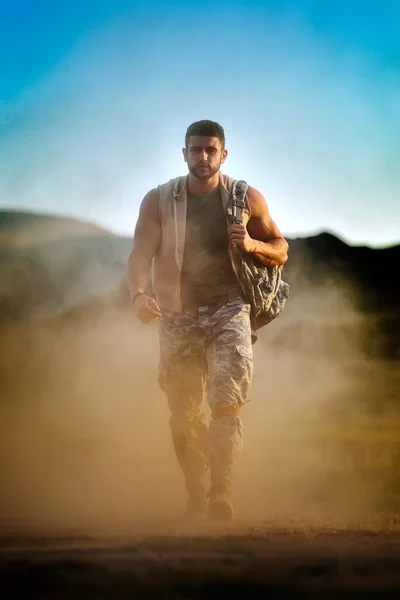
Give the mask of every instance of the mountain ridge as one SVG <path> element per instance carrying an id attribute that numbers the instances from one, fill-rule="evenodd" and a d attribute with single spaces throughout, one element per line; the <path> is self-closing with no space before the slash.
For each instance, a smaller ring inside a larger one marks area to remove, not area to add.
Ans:
<path id="1" fill-rule="evenodd" d="M 7 229 L 11 229 L 14 231 L 19 228 L 25 228 L 28 224 L 35 225 L 41 222 L 45 225 L 50 225 L 60 224 L 76 226 L 78 230 L 84 231 L 84 228 L 95 233 L 107 235 L 123 239 L 132 239 L 133 235 L 133 228 L 131 236 L 115 233 L 105 227 L 94 223 L 88 219 L 84 219 L 67 215 L 58 215 L 54 213 L 6 208 L 0 210 L 0 234 Z M 289 242 L 293 242 L 314 239 L 327 244 L 335 244 L 337 248 L 343 247 L 369 249 L 375 251 L 386 250 L 400 247 L 400 242 L 378 247 L 371 246 L 367 244 L 355 244 L 344 241 L 339 234 L 329 230 L 322 230 L 313 234 L 294 236 L 285 236 Z"/>

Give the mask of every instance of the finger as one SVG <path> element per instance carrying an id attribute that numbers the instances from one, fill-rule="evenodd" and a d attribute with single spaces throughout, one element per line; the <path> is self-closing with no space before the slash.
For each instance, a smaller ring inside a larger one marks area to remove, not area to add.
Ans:
<path id="1" fill-rule="evenodd" d="M 236 226 L 228 231 L 230 231 L 230 233 L 243 233 L 247 230 L 244 227 L 240 226 Z"/>
<path id="2" fill-rule="evenodd" d="M 154 310 L 159 313 L 161 312 L 159 307 L 156 302 L 153 298 L 148 298 L 148 304 L 149 308 L 153 309 Z"/>
<path id="3" fill-rule="evenodd" d="M 163 316 L 160 310 L 156 310 L 152 308 L 148 307 L 146 310 L 147 314 L 152 320 L 161 319 Z"/>
<path id="4" fill-rule="evenodd" d="M 156 302 L 151 298 L 146 298 L 146 302 L 141 306 L 140 310 L 141 310 L 143 314 L 147 314 L 149 315 L 153 314 L 162 315 L 161 311 Z"/>
<path id="5" fill-rule="evenodd" d="M 139 318 L 143 321 L 141 322 L 147 323 L 158 320 L 163 318 L 161 313 L 157 313 L 149 309 L 143 309 L 139 314 Z"/>
<path id="6" fill-rule="evenodd" d="M 157 320 L 161 320 L 163 318 L 161 314 L 157 313 L 153 313 L 147 317 L 150 322 L 157 321 Z"/>
<path id="7" fill-rule="evenodd" d="M 147 315 L 145 316 L 142 315 L 139 317 L 142 323 L 147 324 L 152 323 L 160 319 L 159 317 L 155 317 Z"/>
<path id="8" fill-rule="evenodd" d="M 151 308 L 147 308 L 146 310 L 146 314 L 153 320 L 159 319 L 163 317 L 162 313 L 158 310 L 158 311 Z"/>

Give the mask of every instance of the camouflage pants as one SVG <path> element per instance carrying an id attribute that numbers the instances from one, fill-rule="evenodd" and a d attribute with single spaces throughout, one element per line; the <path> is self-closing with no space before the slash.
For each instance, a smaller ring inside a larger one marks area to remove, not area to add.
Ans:
<path id="1" fill-rule="evenodd" d="M 234 471 L 235 464 L 239 458 L 243 443 L 243 428 L 239 413 L 240 408 L 246 401 L 253 370 L 250 316 L 250 306 L 238 298 L 230 300 L 225 304 L 212 307 L 200 307 L 194 311 L 177 314 L 164 311 L 164 318 L 160 323 L 160 361 L 159 384 L 166 394 L 171 412 L 170 425 L 176 454 L 183 471 L 188 491 L 202 489 L 204 485 L 204 475 L 210 465 L 212 490 L 229 489 Z M 208 428 L 203 410 L 203 400 L 205 391 L 211 411 L 211 421 Z"/>

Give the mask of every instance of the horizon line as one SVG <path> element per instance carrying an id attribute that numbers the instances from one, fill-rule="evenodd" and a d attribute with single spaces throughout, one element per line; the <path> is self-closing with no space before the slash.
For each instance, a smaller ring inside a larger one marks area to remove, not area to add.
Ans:
<path id="1" fill-rule="evenodd" d="M 100 228 L 105 232 L 125 239 L 133 236 L 133 227 L 131 236 L 121 230 L 119 231 L 113 228 L 111 228 L 96 220 L 90 220 L 86 218 L 68 213 L 60 212 L 52 212 L 30 208 L 15 208 L 4 206 L 0 206 L 0 213 L 10 213 L 30 215 L 48 218 L 70 220 Z M 307 239 L 317 237 L 321 235 L 330 235 L 350 247 L 366 247 L 377 250 L 391 248 L 400 246 L 400 240 L 388 242 L 384 244 L 375 245 L 370 242 L 354 242 L 350 241 L 334 230 L 321 228 L 304 234 L 298 233 L 282 234 L 286 239 L 294 241 Z"/>

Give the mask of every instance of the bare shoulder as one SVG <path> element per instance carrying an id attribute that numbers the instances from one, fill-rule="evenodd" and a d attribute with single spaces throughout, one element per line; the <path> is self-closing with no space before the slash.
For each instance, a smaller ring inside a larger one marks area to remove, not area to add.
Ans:
<path id="1" fill-rule="evenodd" d="M 150 245 L 154 250 L 160 238 L 161 224 L 159 210 L 158 189 L 151 189 L 144 197 L 141 203 L 138 218 L 136 224 L 134 238 L 134 247 L 147 247 Z"/>
<path id="2" fill-rule="evenodd" d="M 154 219 L 155 220 L 159 218 L 159 193 L 157 187 L 149 191 L 144 197 L 141 203 L 140 210 L 140 215 L 145 217 Z"/>
<path id="3" fill-rule="evenodd" d="M 254 217 L 262 216 L 268 213 L 268 207 L 266 199 L 260 191 L 253 187 L 249 185 L 247 192 L 247 199 L 251 216 Z"/>
<path id="4" fill-rule="evenodd" d="M 282 234 L 279 228 L 272 218 L 265 198 L 262 193 L 252 187 L 248 188 L 247 196 L 250 214 L 250 218 L 248 224 L 248 230 L 250 235 L 255 239 L 266 242 L 273 240 L 279 240 L 287 249 L 287 243 Z"/>

